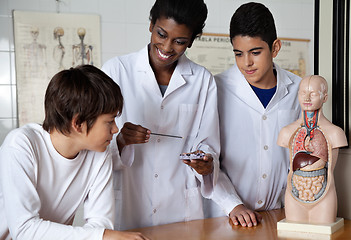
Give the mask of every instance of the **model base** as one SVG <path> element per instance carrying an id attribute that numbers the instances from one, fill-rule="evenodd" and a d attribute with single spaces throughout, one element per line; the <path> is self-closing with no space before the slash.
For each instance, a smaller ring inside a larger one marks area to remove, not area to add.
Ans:
<path id="1" fill-rule="evenodd" d="M 329 236 L 344 226 L 344 218 L 337 218 L 335 222 L 330 224 L 307 224 L 303 223 L 289 222 L 285 219 L 281 220 L 277 224 L 278 235 L 282 237 L 289 237 L 293 236 L 296 238 L 307 239 L 305 238 L 312 239 L 331 239 Z"/>

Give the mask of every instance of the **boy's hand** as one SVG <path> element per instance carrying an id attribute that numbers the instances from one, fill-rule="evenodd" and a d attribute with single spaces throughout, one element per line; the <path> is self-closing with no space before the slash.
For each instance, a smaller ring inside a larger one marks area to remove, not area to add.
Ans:
<path id="1" fill-rule="evenodd" d="M 248 227 L 257 226 L 258 223 L 261 222 L 262 218 L 262 216 L 257 212 L 251 210 L 247 208 L 242 204 L 241 204 L 237 206 L 230 212 L 229 216 L 232 221 L 234 225 L 239 225 L 239 224 L 244 227 Z"/>
<path id="2" fill-rule="evenodd" d="M 104 231 L 103 240 L 151 240 L 140 233 L 138 232 L 130 232 L 116 231 L 107 229 Z"/>
<path id="3" fill-rule="evenodd" d="M 120 132 L 117 136 L 117 143 L 120 154 L 122 152 L 121 151 L 126 145 L 135 144 L 147 143 L 149 140 L 151 131 L 146 128 L 145 128 L 140 125 L 136 125 L 132 123 L 128 122 L 125 122 Z"/>
<path id="4" fill-rule="evenodd" d="M 205 155 L 203 158 L 197 159 L 183 160 L 183 162 L 191 167 L 197 172 L 202 175 L 208 175 L 212 173 L 213 171 L 214 166 L 213 165 L 213 158 L 211 154 L 205 154 Z M 200 152 L 203 153 L 203 151 L 196 151 L 195 154 Z"/>

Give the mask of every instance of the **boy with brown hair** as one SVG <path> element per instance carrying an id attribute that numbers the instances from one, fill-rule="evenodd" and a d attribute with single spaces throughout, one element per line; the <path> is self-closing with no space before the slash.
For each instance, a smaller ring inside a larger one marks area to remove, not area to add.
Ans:
<path id="1" fill-rule="evenodd" d="M 45 99 L 45 119 L 43 125 L 35 124 L 28 124 L 9 133 L 0 149 L 0 239 L 121 239 L 144 239 L 140 233 L 127 233 L 109 230 L 113 228 L 114 212 L 114 199 L 112 183 L 112 160 L 107 149 L 114 133 L 119 132 L 115 122 L 115 117 L 121 113 L 123 105 L 123 99 L 119 86 L 103 72 L 95 67 L 88 65 L 84 65 L 57 73 L 51 80 L 47 88 Z M 71 226 L 78 208 L 82 204 L 84 208 L 85 225 L 81 227 L 75 227 Z"/>
<path id="2" fill-rule="evenodd" d="M 286 186 L 286 180 L 289 167 L 289 156 L 287 150 L 276 144 L 278 134 L 280 129 L 294 121 L 298 118 L 300 111 L 297 95 L 300 77 L 280 68 L 273 60 L 277 55 L 281 47 L 281 43 L 277 36 L 274 19 L 269 9 L 262 4 L 251 2 L 240 6 L 233 15 L 230 24 L 230 37 L 237 64 L 222 73 L 215 76 L 218 89 L 218 106 L 220 122 L 221 149 L 220 160 L 222 173 L 221 171 L 212 199 L 222 208 L 223 213 L 219 210 L 211 212 L 211 217 L 226 213 L 236 225 L 251 227 L 257 225 L 262 216 L 255 211 L 277 209 L 283 206 L 282 201 Z"/>

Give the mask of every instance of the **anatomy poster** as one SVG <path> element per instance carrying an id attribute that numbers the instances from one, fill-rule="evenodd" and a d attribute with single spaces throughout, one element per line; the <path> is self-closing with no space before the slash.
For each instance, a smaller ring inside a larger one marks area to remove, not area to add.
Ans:
<path id="1" fill-rule="evenodd" d="M 231 44 L 229 35 L 225 34 L 217 34 L 203 33 L 200 37 L 195 39 L 191 48 L 186 51 L 186 56 L 193 61 L 201 65 L 206 67 L 212 74 L 216 74 L 222 72 L 235 64 L 235 57 L 233 52 L 233 48 Z"/>
<path id="2" fill-rule="evenodd" d="M 303 78 L 306 74 L 310 74 L 309 57 L 309 47 L 310 41 L 306 39 L 298 39 L 284 38 L 280 38 L 282 45 L 281 49 L 278 54 L 278 55 L 274 60 L 280 67 L 289 71 Z"/>
<path id="3" fill-rule="evenodd" d="M 233 51 L 233 47 L 231 44 L 229 34 L 220 34 L 204 33 L 200 38 L 196 38 L 191 48 L 189 48 L 186 52 L 187 57 L 197 63 L 207 68 L 214 75 L 222 72 L 229 68 L 235 64 L 235 56 Z M 310 73 L 309 60 L 309 47 L 310 41 L 306 39 L 279 38 L 282 43 L 282 47 L 274 61 L 282 68 L 302 77 Z"/>
<path id="4" fill-rule="evenodd" d="M 53 75 L 62 70 L 83 64 L 88 64 L 101 67 L 101 58 L 100 17 L 97 15 L 85 15 L 53 13 L 13 11 L 14 27 L 15 49 L 17 88 L 18 116 L 20 126 L 30 122 L 42 123 L 44 116 L 44 101 L 45 91 L 48 84 Z"/>

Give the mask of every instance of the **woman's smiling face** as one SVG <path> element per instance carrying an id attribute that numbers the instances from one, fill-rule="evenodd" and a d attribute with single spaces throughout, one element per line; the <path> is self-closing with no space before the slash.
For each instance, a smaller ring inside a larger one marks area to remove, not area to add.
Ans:
<path id="1" fill-rule="evenodd" d="M 178 24 L 174 19 L 162 17 L 156 20 L 155 24 L 150 24 L 151 39 L 149 53 L 150 63 L 153 69 L 170 68 L 174 67 L 176 62 L 184 53 L 187 48 L 191 45 L 192 41 L 192 30 L 184 24 Z"/>

